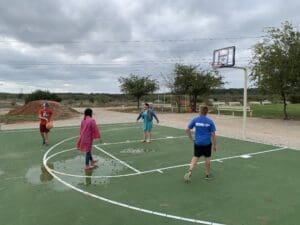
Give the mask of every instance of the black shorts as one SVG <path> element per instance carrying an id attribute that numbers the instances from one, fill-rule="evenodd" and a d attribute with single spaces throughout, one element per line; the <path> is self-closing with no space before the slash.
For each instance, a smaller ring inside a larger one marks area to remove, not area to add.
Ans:
<path id="1" fill-rule="evenodd" d="M 207 158 L 210 157 L 211 157 L 211 151 L 212 145 L 211 143 L 208 145 L 198 145 L 194 144 L 194 155 L 195 157 L 199 157 L 203 156 Z"/>

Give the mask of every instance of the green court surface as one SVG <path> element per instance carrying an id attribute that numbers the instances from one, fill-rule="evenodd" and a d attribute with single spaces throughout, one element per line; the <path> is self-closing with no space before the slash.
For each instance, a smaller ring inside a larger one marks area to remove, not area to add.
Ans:
<path id="1" fill-rule="evenodd" d="M 193 146 L 183 130 L 161 126 L 154 126 L 152 141 L 148 143 L 141 143 L 143 134 L 140 123 L 124 124 L 101 125 L 100 129 L 103 137 L 103 143 L 94 142 L 93 154 L 98 160 L 99 167 L 90 172 L 84 172 L 84 155 L 74 148 L 80 127 L 54 128 L 50 134 L 50 145 L 44 147 L 37 129 L 0 131 L 0 224 L 7 225 L 77 225 L 90 224 L 111 225 L 198 224 L 255 225 L 298 225 L 300 220 L 300 181 L 299 177 L 300 165 L 300 152 L 292 149 L 221 137 L 218 137 L 218 151 L 212 155 L 212 172 L 214 180 L 204 180 L 204 166 L 202 158 L 193 175 L 190 183 L 183 182 L 183 176 L 187 169 L 193 153 Z"/>

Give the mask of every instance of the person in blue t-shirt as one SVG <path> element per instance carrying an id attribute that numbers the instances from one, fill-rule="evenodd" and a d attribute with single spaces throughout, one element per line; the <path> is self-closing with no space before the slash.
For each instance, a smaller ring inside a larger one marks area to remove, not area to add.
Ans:
<path id="1" fill-rule="evenodd" d="M 198 116 L 192 119 L 187 128 L 186 132 L 188 136 L 194 143 L 194 155 L 191 162 L 188 172 L 184 176 L 184 181 L 189 181 L 191 177 L 192 172 L 198 161 L 201 156 L 205 156 L 205 179 L 209 179 L 212 178 L 210 172 L 210 168 L 211 148 L 215 151 L 217 150 L 216 139 L 216 133 L 215 135 L 216 128 L 214 123 L 211 119 L 207 117 L 208 110 L 208 106 L 200 106 L 200 111 Z M 193 139 L 191 130 L 195 128 L 195 134 Z"/>
<path id="2" fill-rule="evenodd" d="M 144 106 L 144 110 L 140 112 L 138 117 L 136 121 L 138 122 L 141 117 L 143 120 L 144 139 L 143 142 L 150 142 L 151 138 L 151 133 L 153 125 L 153 118 L 155 118 L 158 124 L 159 122 L 159 121 L 155 113 L 150 107 L 148 103 L 145 103 Z"/>

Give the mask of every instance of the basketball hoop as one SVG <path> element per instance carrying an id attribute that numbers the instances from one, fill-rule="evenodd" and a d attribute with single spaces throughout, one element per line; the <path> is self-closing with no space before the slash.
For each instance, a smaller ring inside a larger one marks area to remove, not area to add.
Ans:
<path id="1" fill-rule="evenodd" d="M 223 68 L 225 65 L 222 63 L 214 63 L 216 64 L 212 63 L 212 67 L 215 69 Z"/>
<path id="2" fill-rule="evenodd" d="M 213 60 L 212 67 L 216 68 L 233 67 L 235 64 L 235 46 L 231 46 L 229 47 L 218 49 L 213 51 Z"/>

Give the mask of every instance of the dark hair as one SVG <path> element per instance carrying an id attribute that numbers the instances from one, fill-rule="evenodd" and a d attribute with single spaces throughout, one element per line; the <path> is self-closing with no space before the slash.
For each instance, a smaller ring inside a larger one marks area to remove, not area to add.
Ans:
<path id="1" fill-rule="evenodd" d="M 49 107 L 49 103 L 48 102 L 44 102 L 43 105 L 45 107 Z"/>
<path id="2" fill-rule="evenodd" d="M 143 104 L 148 107 L 149 107 L 149 104 L 147 103 Z"/>
<path id="3" fill-rule="evenodd" d="M 200 114 L 203 115 L 207 115 L 208 111 L 208 107 L 205 105 L 201 105 L 200 108 Z"/>
<path id="4" fill-rule="evenodd" d="M 87 115 L 88 116 L 92 117 L 92 112 L 93 114 L 92 109 L 88 108 L 86 110 L 85 108 L 84 115 L 84 119 Z"/>

